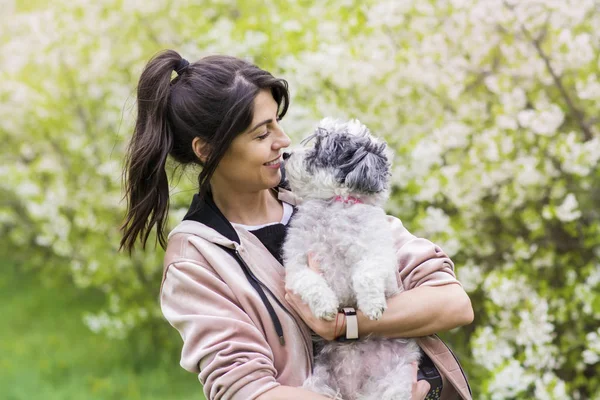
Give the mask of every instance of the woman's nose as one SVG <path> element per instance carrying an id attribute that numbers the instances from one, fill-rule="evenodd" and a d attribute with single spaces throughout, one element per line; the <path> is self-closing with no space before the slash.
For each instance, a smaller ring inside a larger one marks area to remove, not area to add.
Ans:
<path id="1" fill-rule="evenodd" d="M 278 148 L 284 148 L 288 147 L 291 143 L 291 140 L 283 130 L 282 130 L 279 138 L 280 139 L 275 142 L 278 143 Z"/>

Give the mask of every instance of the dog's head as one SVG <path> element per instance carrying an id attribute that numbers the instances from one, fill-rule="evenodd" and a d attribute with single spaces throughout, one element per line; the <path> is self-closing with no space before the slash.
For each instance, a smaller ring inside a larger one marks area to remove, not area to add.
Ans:
<path id="1" fill-rule="evenodd" d="M 314 133 L 302 141 L 305 146 L 293 150 L 285 161 L 286 176 L 293 192 L 304 199 L 328 199 L 335 196 L 354 196 L 364 200 L 378 201 L 387 199 L 391 164 L 386 143 L 370 135 L 369 129 L 357 120 L 343 122 L 326 117 L 319 124 Z M 306 147 L 311 142 L 315 142 L 312 147 Z"/>

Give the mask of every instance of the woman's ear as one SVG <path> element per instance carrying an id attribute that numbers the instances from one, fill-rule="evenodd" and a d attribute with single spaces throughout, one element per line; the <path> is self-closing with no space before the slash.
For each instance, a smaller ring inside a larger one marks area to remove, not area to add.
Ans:
<path id="1" fill-rule="evenodd" d="M 192 147 L 194 152 L 202 164 L 206 164 L 205 163 L 208 157 L 208 151 L 209 147 L 206 142 L 199 137 L 195 137 L 192 142 Z"/>

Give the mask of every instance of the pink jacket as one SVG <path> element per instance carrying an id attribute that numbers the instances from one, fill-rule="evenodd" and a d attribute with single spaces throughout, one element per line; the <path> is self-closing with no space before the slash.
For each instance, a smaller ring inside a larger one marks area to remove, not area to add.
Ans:
<path id="1" fill-rule="evenodd" d="M 161 310 L 169 323 L 178 330 L 183 340 L 180 365 L 185 369 L 198 375 L 207 400 L 231 399 L 236 400 L 250 400 L 279 385 L 300 386 L 310 373 L 313 361 L 311 332 L 285 300 L 284 268 L 251 232 L 229 225 L 229 232 L 219 232 L 225 217 L 212 215 L 194 218 L 193 202 L 188 217 L 170 232 L 164 262 L 164 270 L 160 293 Z M 453 263 L 439 247 L 424 239 L 416 238 L 405 229 L 399 219 L 390 216 L 389 220 L 396 239 L 398 262 L 398 284 L 406 290 L 423 285 L 459 284 L 453 271 Z M 451 352 L 437 336 L 418 338 L 419 344 L 435 363 L 443 377 L 444 387 L 441 399 L 471 399 L 467 381 L 459 364 Z M 256 290 L 251 286 L 237 261 L 219 246 L 236 249 L 251 271 L 262 284 L 282 326 L 285 343 L 281 344 L 270 316 Z M 296 200 L 291 192 L 279 188 L 279 198 L 294 205 Z"/>

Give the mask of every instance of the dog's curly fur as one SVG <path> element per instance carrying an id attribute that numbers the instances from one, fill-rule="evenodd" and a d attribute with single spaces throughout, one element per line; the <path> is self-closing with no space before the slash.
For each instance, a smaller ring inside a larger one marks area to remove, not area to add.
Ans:
<path id="1" fill-rule="evenodd" d="M 295 149 L 285 162 L 286 175 L 292 191 L 302 199 L 290 224 L 283 250 L 287 287 L 301 296 L 317 317 L 332 321 L 340 307 L 356 307 L 372 319 L 379 319 L 386 308 L 386 298 L 399 291 L 396 277 L 397 261 L 386 215 L 382 207 L 389 194 L 390 156 L 386 144 L 372 136 L 367 128 L 356 120 L 342 122 L 327 118 L 322 120 L 313 134 L 302 142 L 306 144 L 314 141 L 314 146 Z M 412 375 L 411 362 L 418 361 L 420 353 L 414 340 L 368 337 L 358 341 L 346 342 L 325 342 L 316 358 L 313 374 L 304 384 L 305 388 L 335 398 L 341 395 L 344 400 L 410 400 Z M 307 253 L 312 253 L 321 270 L 321 275 L 310 269 L 307 262 Z M 336 196 L 355 198 L 360 202 L 335 201 Z"/>

